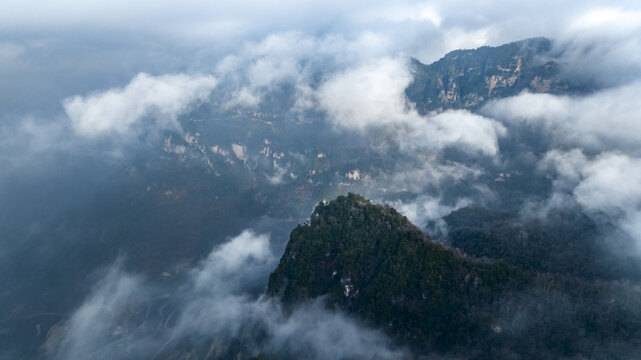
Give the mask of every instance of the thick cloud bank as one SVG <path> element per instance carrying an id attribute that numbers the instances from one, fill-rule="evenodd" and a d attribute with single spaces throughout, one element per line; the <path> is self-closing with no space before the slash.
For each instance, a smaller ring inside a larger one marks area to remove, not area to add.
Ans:
<path id="1" fill-rule="evenodd" d="M 522 123 L 530 126 L 541 127 L 555 140 L 555 145 L 575 145 L 594 151 L 605 149 L 618 149 L 638 153 L 638 145 L 641 140 L 641 122 L 638 117 L 641 112 L 641 104 L 637 101 L 638 95 L 641 90 L 641 83 L 636 82 L 632 84 L 603 90 L 586 96 L 558 96 L 547 94 L 524 93 L 514 97 L 498 100 L 489 104 L 483 109 L 482 113 L 510 122 Z"/>
<path id="2" fill-rule="evenodd" d="M 388 58 L 337 74 L 321 85 L 318 94 L 320 108 L 326 111 L 331 122 L 336 126 L 348 129 L 363 131 L 373 128 L 389 128 L 402 148 L 408 151 L 427 150 L 434 152 L 450 146 L 459 147 L 466 151 L 477 152 L 487 155 L 495 155 L 498 151 L 498 138 L 505 135 L 505 128 L 499 123 L 491 119 L 462 110 L 445 112 L 424 117 L 419 115 L 406 99 L 405 90 L 412 80 L 407 63 L 401 60 Z"/>
<path id="3" fill-rule="evenodd" d="M 180 128 L 176 120 L 177 116 L 188 110 L 188 106 L 195 101 L 204 101 L 218 82 L 211 76 L 192 76 L 183 74 L 171 75 L 164 75 L 155 77 L 142 73 L 135 76 L 127 86 L 96 93 L 84 97 L 76 96 L 64 100 L 64 108 L 73 125 L 74 130 L 80 135 L 92 137 L 98 135 L 115 133 L 121 135 L 126 133 L 146 116 L 154 117 L 158 126 Z"/>

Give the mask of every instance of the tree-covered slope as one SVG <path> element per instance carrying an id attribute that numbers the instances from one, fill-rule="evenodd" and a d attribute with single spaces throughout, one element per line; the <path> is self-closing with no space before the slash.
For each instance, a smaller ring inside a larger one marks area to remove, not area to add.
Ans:
<path id="1" fill-rule="evenodd" d="M 604 279 L 608 280 L 625 279 L 641 279 L 641 265 L 636 257 L 630 254 L 614 254 L 612 250 L 614 246 L 612 236 L 606 236 L 596 223 L 578 209 L 553 210 L 545 217 L 520 218 L 517 212 L 497 211 L 476 207 L 467 207 L 456 210 L 444 218 L 448 226 L 448 236 L 449 244 L 473 256 L 500 259 L 521 268 L 580 277 L 590 279 Z"/>
<path id="2" fill-rule="evenodd" d="M 550 358 L 603 355 L 607 359 L 631 353 L 641 337 L 641 318 L 638 310 L 639 296 L 619 283 L 594 282 L 575 277 L 547 274 L 518 268 L 501 261 L 475 259 L 431 240 L 403 216 L 390 207 L 372 204 L 361 196 L 350 194 L 317 206 L 309 222 L 293 230 L 285 252 L 277 268 L 269 278 L 268 293 L 290 304 L 325 295 L 328 304 L 354 314 L 385 331 L 399 341 L 421 352 L 440 351 L 476 358 Z"/>
<path id="3" fill-rule="evenodd" d="M 280 264 L 270 277 L 269 292 L 280 295 L 286 303 L 329 294 L 329 301 L 357 312 L 372 322 L 392 326 L 402 338 L 412 338 L 424 343 L 430 341 L 443 348 L 466 344 L 482 333 L 490 330 L 489 317 L 483 305 L 501 296 L 506 289 L 519 289 L 528 282 L 528 277 L 517 269 L 500 262 L 492 263 L 472 260 L 433 241 L 392 208 L 373 204 L 358 195 L 348 194 L 326 204 L 318 205 L 311 218 L 310 223 L 296 228 L 293 232 Z"/>

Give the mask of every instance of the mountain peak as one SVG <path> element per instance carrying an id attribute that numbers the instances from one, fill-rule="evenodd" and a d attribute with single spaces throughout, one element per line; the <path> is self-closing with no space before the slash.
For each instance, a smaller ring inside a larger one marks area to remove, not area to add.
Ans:
<path id="1" fill-rule="evenodd" d="M 426 65 L 414 59 L 412 63 L 413 80 L 406 90 L 409 100 L 414 103 L 418 111 L 423 114 L 431 111 L 452 108 L 478 109 L 490 99 L 515 95 L 525 90 L 537 93 L 562 93 L 577 90 L 560 76 L 560 67 L 551 53 L 552 41 L 546 38 L 538 37 L 514 42 L 495 47 L 485 46 L 474 49 L 452 51 L 434 63 Z"/>
<path id="2" fill-rule="evenodd" d="M 360 195 L 350 194 L 317 206 L 310 220 L 292 231 L 289 242 L 277 268 L 270 276 L 267 293 L 290 305 L 317 297 L 324 297 L 328 305 L 358 316 L 367 323 L 383 330 L 394 339 L 422 353 L 436 352 L 485 354 L 477 358 L 528 358 L 534 349 L 551 349 L 536 353 L 538 358 L 558 358 L 558 350 L 568 357 L 594 351 L 591 345 L 600 343 L 602 334 L 614 328 L 627 329 L 614 335 L 622 339 L 636 338 L 641 328 L 641 319 L 632 309 L 625 286 L 586 281 L 579 278 L 521 269 L 500 260 L 480 260 L 431 240 L 405 217 L 389 206 L 373 204 Z M 561 298 L 579 305 L 564 308 L 550 305 L 558 303 Z M 560 338 L 567 345 L 561 351 L 555 347 Z M 602 293 L 620 294 L 604 300 Z M 533 332 L 524 331 L 532 325 Z"/>
<path id="3" fill-rule="evenodd" d="M 501 292 L 504 286 L 526 280 L 516 269 L 499 262 L 479 262 L 432 240 L 392 207 L 373 204 L 360 195 L 348 194 L 327 203 L 318 205 L 309 222 L 294 229 L 280 263 L 269 279 L 268 293 L 279 297 L 286 303 L 293 303 L 325 295 L 329 304 L 360 314 L 368 321 L 379 326 L 392 325 L 395 337 L 424 346 L 429 343 L 446 348 L 465 342 L 478 334 L 481 328 L 489 330 L 490 326 L 474 314 L 474 308 Z M 413 339 L 405 338 L 411 328 Z"/>

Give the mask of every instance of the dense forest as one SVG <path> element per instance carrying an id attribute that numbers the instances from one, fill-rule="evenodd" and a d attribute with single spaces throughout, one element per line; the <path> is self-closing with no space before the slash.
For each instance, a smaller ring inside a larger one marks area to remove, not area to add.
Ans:
<path id="1" fill-rule="evenodd" d="M 640 298 L 638 292 L 624 287 L 625 281 L 604 281 L 593 278 L 598 274 L 579 275 L 550 268 L 551 261 L 542 261 L 548 256 L 535 248 L 532 252 L 523 251 L 523 259 L 510 255 L 502 260 L 489 259 L 489 255 L 516 253 L 507 246 L 504 252 L 500 249 L 511 233 L 507 232 L 491 242 L 484 258 L 476 257 L 431 239 L 391 207 L 373 204 L 361 196 L 350 194 L 316 207 L 309 221 L 293 230 L 285 252 L 278 267 L 270 276 L 268 292 L 289 304 L 324 295 L 328 304 L 354 314 L 386 331 L 396 340 L 426 354 L 435 351 L 479 359 L 506 358 L 525 358 L 529 359 L 586 357 L 593 358 L 618 358 L 631 356 L 641 344 L 635 343 L 641 334 Z M 463 244 L 460 232 L 465 228 L 458 211 L 446 219 L 458 228 L 453 231 L 454 243 L 468 249 L 483 248 L 472 244 L 474 238 Z M 489 220 L 504 221 L 506 216 L 468 208 L 477 216 L 465 216 L 468 225 Z"/>

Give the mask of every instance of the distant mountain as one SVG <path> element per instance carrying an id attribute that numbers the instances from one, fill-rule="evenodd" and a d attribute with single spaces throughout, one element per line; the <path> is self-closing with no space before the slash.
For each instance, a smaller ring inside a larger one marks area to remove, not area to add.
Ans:
<path id="1" fill-rule="evenodd" d="M 474 258 L 432 240 L 391 207 L 373 204 L 359 195 L 350 194 L 316 207 L 309 222 L 294 229 L 280 263 L 269 279 L 268 293 L 290 304 L 320 296 L 326 296 L 328 304 L 355 314 L 370 323 L 376 325 L 401 342 L 409 344 L 420 352 L 442 351 L 474 358 L 552 358 L 608 354 L 604 358 L 632 353 L 634 345 L 628 342 L 641 336 L 641 315 L 637 309 L 638 297 L 634 300 L 616 285 L 524 270 L 500 261 Z"/>
<path id="2" fill-rule="evenodd" d="M 521 268 L 593 279 L 626 279 L 637 280 L 641 278 L 641 265 L 636 257 L 629 255 L 615 254 L 608 250 L 608 242 L 613 240 L 603 235 L 604 231 L 591 219 L 578 209 L 551 210 L 549 215 L 544 218 L 521 219 L 517 211 L 493 210 L 476 207 L 467 207 L 456 210 L 442 219 L 447 223 L 449 244 L 473 256 L 500 259 Z"/>
<path id="3" fill-rule="evenodd" d="M 413 81 L 406 90 L 407 97 L 415 104 L 419 112 L 424 113 L 435 110 L 453 108 L 477 109 L 491 99 L 514 95 L 524 90 L 539 93 L 565 93 L 580 90 L 580 86 L 569 82 L 561 76 L 560 67 L 552 53 L 552 41 L 545 38 L 532 38 L 495 47 L 484 46 L 473 50 L 460 50 L 452 51 L 436 62 L 426 65 L 413 58 L 412 63 Z"/>

